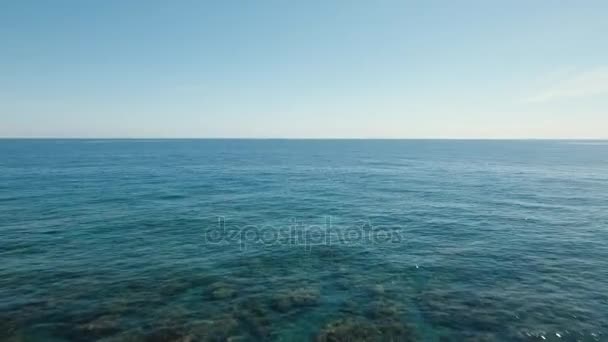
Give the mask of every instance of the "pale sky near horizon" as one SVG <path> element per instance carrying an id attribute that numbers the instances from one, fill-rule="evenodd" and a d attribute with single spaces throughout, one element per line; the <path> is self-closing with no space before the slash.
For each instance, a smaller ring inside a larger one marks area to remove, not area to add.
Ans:
<path id="1" fill-rule="evenodd" d="M 345 138 L 608 138 L 608 1 L 385 1 L 278 1 L 158 1 L 154 0 L 52 1 L 11 0 L 0 3 L 0 137 L 170 137 Z"/>

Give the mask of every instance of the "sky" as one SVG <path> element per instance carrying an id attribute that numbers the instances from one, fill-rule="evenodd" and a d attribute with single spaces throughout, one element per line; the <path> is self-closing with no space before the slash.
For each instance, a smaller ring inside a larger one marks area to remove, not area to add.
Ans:
<path id="1" fill-rule="evenodd" d="M 55 0 L 8 0 L 0 2 L 0 137 L 169 138 L 608 138 L 608 1 L 517 1 L 423 1 L 353 0 L 259 1 Z"/>

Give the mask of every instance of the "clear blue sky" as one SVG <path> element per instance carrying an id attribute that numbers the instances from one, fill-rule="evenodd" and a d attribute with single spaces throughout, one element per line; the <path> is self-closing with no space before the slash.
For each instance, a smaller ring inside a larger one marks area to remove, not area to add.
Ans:
<path id="1" fill-rule="evenodd" d="M 115 1 L 9 0 L 0 2 L 0 137 L 229 137 L 522 138 L 608 138 L 608 1 L 362 1 L 356 0 L 334 1 L 181 1 L 127 0 Z"/>

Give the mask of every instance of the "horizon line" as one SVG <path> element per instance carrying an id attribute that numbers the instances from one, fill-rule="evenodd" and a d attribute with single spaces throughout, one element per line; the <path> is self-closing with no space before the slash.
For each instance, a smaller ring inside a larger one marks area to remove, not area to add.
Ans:
<path id="1" fill-rule="evenodd" d="M 51 136 L 45 137 L 44 136 L 38 137 L 4 137 L 0 136 L 0 140 L 460 140 L 495 141 L 499 140 L 508 141 L 541 140 L 582 140 L 597 141 L 608 140 L 608 137 L 516 137 L 498 137 L 494 138 L 484 137 L 395 137 L 55 137 Z"/>

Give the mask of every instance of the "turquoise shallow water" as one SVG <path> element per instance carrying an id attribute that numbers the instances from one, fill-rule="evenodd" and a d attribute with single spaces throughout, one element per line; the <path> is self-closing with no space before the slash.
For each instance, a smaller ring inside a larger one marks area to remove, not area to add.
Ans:
<path id="1" fill-rule="evenodd" d="M 219 140 L 5 140 L 0 142 L 0 340 L 27 341 L 220 341 L 224 340 L 323 341 L 381 340 L 390 341 L 600 341 L 608 339 L 608 142 L 543 141 Z"/>

